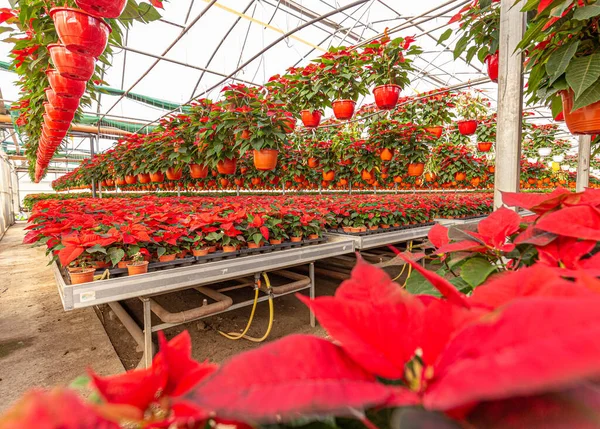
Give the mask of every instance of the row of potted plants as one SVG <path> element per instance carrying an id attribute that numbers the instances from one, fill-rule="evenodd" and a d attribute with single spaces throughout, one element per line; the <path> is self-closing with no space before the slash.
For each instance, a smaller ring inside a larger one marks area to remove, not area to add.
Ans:
<path id="1" fill-rule="evenodd" d="M 45 200 L 37 202 L 33 208 L 24 242 L 45 245 L 48 253 L 66 269 L 73 268 L 71 282 L 76 281 L 80 271 L 92 277 L 96 269 L 117 266 L 148 267 L 145 263 L 154 260 L 165 262 L 190 255 L 203 256 L 216 251 L 234 252 L 241 247 L 260 247 L 269 243 L 275 246 L 285 240 L 296 241 L 319 238 L 324 231 L 342 229 L 346 232 L 356 232 L 427 223 L 433 220 L 435 213 L 434 208 L 441 207 L 455 198 L 427 195 L 417 197 L 392 195 L 330 195 L 324 196 L 172 197 L 154 197 L 94 199 Z M 473 201 L 472 209 L 484 213 L 491 209 L 491 194 L 455 197 L 462 202 Z"/>

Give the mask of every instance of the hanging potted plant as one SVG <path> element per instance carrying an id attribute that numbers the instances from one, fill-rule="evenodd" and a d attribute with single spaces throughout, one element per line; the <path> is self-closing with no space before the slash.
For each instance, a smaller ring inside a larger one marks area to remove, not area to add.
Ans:
<path id="1" fill-rule="evenodd" d="M 369 136 L 369 142 L 376 148 L 382 161 L 387 162 L 392 160 L 397 149 L 403 145 L 403 126 L 397 121 L 393 119 L 382 119 L 378 117 L 374 117 L 374 120 L 368 122 Z"/>
<path id="2" fill-rule="evenodd" d="M 592 135 L 600 132 L 600 75 L 594 66 L 600 57 L 600 44 L 598 44 L 598 21 L 597 4 L 579 0 L 568 0 L 560 2 L 560 9 L 558 1 L 531 0 L 525 5 L 523 10 L 536 15 L 529 21 L 529 28 L 518 47 L 529 56 L 524 70 L 530 74 L 526 91 L 529 104 L 551 103 L 553 117 L 563 110 L 566 123 L 571 133 Z"/>
<path id="3" fill-rule="evenodd" d="M 75 0 L 78 6 L 85 11 L 95 16 L 99 16 L 105 18 L 118 18 L 124 10 L 127 4 L 127 0 Z"/>
<path id="4" fill-rule="evenodd" d="M 439 139 L 443 132 L 444 125 L 449 124 L 454 117 L 453 108 L 455 107 L 454 100 L 455 95 L 443 89 L 431 91 L 423 94 L 414 102 L 416 103 L 415 116 L 416 120 L 427 132 L 431 136 L 435 139 Z"/>
<path id="5" fill-rule="evenodd" d="M 413 70 L 411 57 L 418 55 L 423 51 L 418 47 L 412 44 L 415 38 L 409 37 L 405 38 L 399 37 L 392 40 L 386 35 L 379 40 L 374 41 L 364 46 L 360 56 L 366 63 L 367 83 L 376 85 L 373 92 L 378 109 L 391 109 L 396 106 L 401 91 L 410 81 L 407 73 Z"/>
<path id="6" fill-rule="evenodd" d="M 107 45 L 109 35 L 112 30 L 110 26 L 102 19 L 83 10 L 66 7 L 55 7 L 50 10 L 50 16 L 52 17 L 58 35 L 61 42 L 70 52 L 74 52 L 83 55 L 98 58 L 104 51 Z"/>
<path id="7" fill-rule="evenodd" d="M 467 4 L 455 15 L 450 19 L 449 24 L 459 23 L 458 29 L 450 28 L 443 32 L 438 40 L 438 44 L 442 44 L 446 40 L 456 31 L 461 35 L 454 46 L 454 60 L 458 59 L 466 51 L 465 60 L 469 65 L 475 57 L 482 63 L 486 63 L 488 77 L 495 83 L 498 79 L 498 61 L 500 10 L 500 0 L 477 0 Z"/>
<path id="8" fill-rule="evenodd" d="M 479 152 L 488 152 L 492 149 L 493 144 L 496 140 L 496 113 L 485 118 L 477 129 L 477 144 Z"/>
<path id="9" fill-rule="evenodd" d="M 474 95 L 469 92 L 460 92 L 455 98 L 456 115 L 461 118 L 457 123 L 460 134 L 466 136 L 475 134 L 480 118 L 486 116 L 488 113 L 487 105 L 489 105 L 489 101 L 478 94 Z"/>
<path id="10" fill-rule="evenodd" d="M 429 149 L 426 143 L 427 139 L 426 133 L 412 124 L 406 124 L 401 127 L 402 134 L 401 139 L 401 143 L 398 148 L 398 154 L 403 160 L 407 167 L 408 176 L 415 177 L 423 175 L 425 164 L 429 154 Z"/>
<path id="11" fill-rule="evenodd" d="M 206 145 L 203 153 L 209 167 L 216 167 L 219 174 L 231 175 L 235 174 L 239 152 L 239 144 L 236 140 L 235 135 L 236 122 L 226 115 L 225 101 L 213 104 L 210 114 L 203 123 L 203 127 L 198 130 L 197 139 Z"/>

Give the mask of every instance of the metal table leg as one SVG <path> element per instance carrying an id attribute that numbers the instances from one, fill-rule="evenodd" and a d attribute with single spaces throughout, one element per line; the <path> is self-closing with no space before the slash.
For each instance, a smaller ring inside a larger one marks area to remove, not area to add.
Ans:
<path id="1" fill-rule="evenodd" d="M 150 367 L 152 363 L 153 353 L 152 333 L 151 316 L 151 307 L 150 300 L 145 297 L 141 297 L 143 304 L 144 331 L 144 363 L 146 368 Z"/>
<path id="2" fill-rule="evenodd" d="M 311 262 L 309 265 L 310 290 L 310 298 L 311 300 L 315 298 L 315 287 L 314 262 Z M 311 309 L 310 312 L 310 323 L 311 327 L 315 327 L 316 325 L 315 317 L 314 313 Z"/>

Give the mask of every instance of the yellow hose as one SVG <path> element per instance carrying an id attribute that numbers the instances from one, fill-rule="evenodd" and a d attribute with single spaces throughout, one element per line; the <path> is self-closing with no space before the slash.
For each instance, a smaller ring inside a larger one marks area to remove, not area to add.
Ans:
<path id="1" fill-rule="evenodd" d="M 270 281 L 266 273 L 263 274 L 269 295 L 268 301 L 269 303 L 269 321 L 267 330 L 265 334 L 260 338 L 252 337 L 246 334 L 249 329 L 253 319 L 255 312 L 256 306 L 258 301 L 258 297 L 259 289 L 257 288 L 250 318 L 247 325 L 245 329 L 241 334 L 231 333 L 227 334 L 221 331 L 217 331 L 225 337 L 232 340 L 238 340 L 242 338 L 254 342 L 258 343 L 262 342 L 267 339 L 272 329 L 274 317 L 274 311 L 273 298 L 271 292 L 271 286 Z"/>
<path id="2" fill-rule="evenodd" d="M 403 285 L 404 289 L 406 286 L 409 278 L 410 278 L 412 271 L 412 265 L 408 264 L 409 266 L 408 274 L 406 279 Z M 411 240 L 409 243 L 408 247 L 408 251 L 411 252 L 412 250 L 413 241 Z"/>

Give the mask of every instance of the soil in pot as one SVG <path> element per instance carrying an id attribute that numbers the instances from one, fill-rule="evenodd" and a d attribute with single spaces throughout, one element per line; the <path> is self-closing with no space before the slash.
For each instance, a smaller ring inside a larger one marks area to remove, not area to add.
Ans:
<path id="1" fill-rule="evenodd" d="M 147 273 L 148 269 L 148 263 L 147 261 L 143 261 L 141 262 L 137 262 L 132 264 L 128 264 L 127 267 L 128 271 L 128 275 L 130 276 Z"/>
<path id="2" fill-rule="evenodd" d="M 94 275 L 95 271 L 95 268 L 75 268 L 70 270 L 69 271 L 69 275 L 71 280 L 71 284 L 80 284 L 94 281 L 93 280 Z"/>

